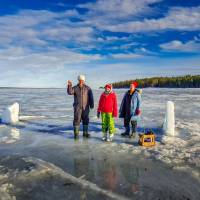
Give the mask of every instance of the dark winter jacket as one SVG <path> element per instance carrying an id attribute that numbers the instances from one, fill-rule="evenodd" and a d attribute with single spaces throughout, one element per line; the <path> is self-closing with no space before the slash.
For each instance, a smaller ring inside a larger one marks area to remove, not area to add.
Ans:
<path id="1" fill-rule="evenodd" d="M 83 87 L 81 87 L 78 85 L 77 85 L 73 87 L 70 84 L 67 89 L 67 93 L 70 95 L 74 95 L 74 102 L 73 104 L 74 108 L 80 108 L 86 110 L 84 109 L 90 108 L 94 108 L 94 103 L 93 94 L 91 88 L 86 85 L 83 85 Z"/>
<path id="2" fill-rule="evenodd" d="M 128 118 L 132 117 L 134 118 L 136 117 L 136 113 L 135 113 L 137 109 L 140 109 L 141 103 L 141 96 L 137 90 L 135 90 L 135 91 L 131 96 L 130 94 L 130 90 L 126 92 L 121 103 L 120 109 L 119 113 L 120 113 L 119 117 L 122 118 Z M 139 117 L 138 115 L 137 118 Z"/>

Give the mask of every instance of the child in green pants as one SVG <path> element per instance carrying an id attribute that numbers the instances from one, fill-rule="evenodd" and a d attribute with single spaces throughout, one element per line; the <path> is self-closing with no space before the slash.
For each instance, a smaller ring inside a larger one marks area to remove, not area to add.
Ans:
<path id="1" fill-rule="evenodd" d="M 117 117 L 118 110 L 117 107 L 117 99 L 116 95 L 112 90 L 112 86 L 111 84 L 107 84 L 105 87 L 105 90 L 101 95 L 97 112 L 97 117 L 99 118 L 101 113 L 102 124 L 102 128 L 103 136 L 102 140 L 107 141 L 112 141 L 115 131 L 114 117 Z M 107 132 L 109 131 L 109 133 L 107 136 Z"/>

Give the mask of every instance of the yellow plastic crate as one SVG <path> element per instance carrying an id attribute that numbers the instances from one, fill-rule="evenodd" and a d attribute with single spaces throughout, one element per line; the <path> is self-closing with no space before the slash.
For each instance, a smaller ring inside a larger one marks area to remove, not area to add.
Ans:
<path id="1" fill-rule="evenodd" d="M 155 138 L 155 134 L 143 134 L 139 136 L 139 144 L 142 146 L 148 147 L 155 146 L 156 142 L 155 141 L 156 136 Z"/>

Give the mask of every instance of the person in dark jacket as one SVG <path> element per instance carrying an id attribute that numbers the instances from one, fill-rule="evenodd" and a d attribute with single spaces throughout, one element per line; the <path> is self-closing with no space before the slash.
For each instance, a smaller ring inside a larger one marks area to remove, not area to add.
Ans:
<path id="1" fill-rule="evenodd" d="M 73 105 L 74 109 L 74 118 L 73 122 L 74 130 L 74 136 L 75 140 L 77 138 L 79 134 L 80 123 L 82 120 L 83 128 L 83 136 L 85 137 L 89 137 L 90 135 L 88 132 L 89 119 L 89 115 L 90 109 L 92 109 L 94 108 L 94 104 L 93 95 L 91 88 L 86 85 L 85 82 L 85 76 L 83 75 L 79 75 L 78 78 L 79 83 L 76 86 L 72 87 L 72 82 L 70 81 L 68 81 L 67 92 L 69 95 L 74 95 L 74 101 Z"/>
<path id="2" fill-rule="evenodd" d="M 136 89 L 138 85 L 138 83 L 134 81 L 130 85 L 130 90 L 127 91 L 124 96 L 120 107 L 119 116 L 120 118 L 124 118 L 124 122 L 125 132 L 120 135 L 124 136 L 135 137 L 136 133 L 137 125 L 138 120 L 139 122 L 140 117 L 140 113 L 141 113 L 140 109 L 141 103 L 141 90 Z M 129 135 L 130 133 L 130 122 L 132 127 L 131 135 Z"/>

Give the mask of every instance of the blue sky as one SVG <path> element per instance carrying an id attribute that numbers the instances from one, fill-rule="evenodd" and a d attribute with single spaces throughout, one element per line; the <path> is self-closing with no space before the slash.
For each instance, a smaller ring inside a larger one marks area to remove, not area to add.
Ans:
<path id="1" fill-rule="evenodd" d="M 84 0 L 61 0 L 57 1 L 53 0 L 1 0 L 0 5 L 0 86 L 33 87 L 64 87 L 67 80 L 71 79 L 75 84 L 77 75 L 81 73 L 85 74 L 87 78 L 87 82 L 91 87 L 96 88 L 108 82 L 145 77 L 160 76 L 169 76 L 191 74 L 200 74 L 200 0 L 94 0 L 90 1 Z"/>

